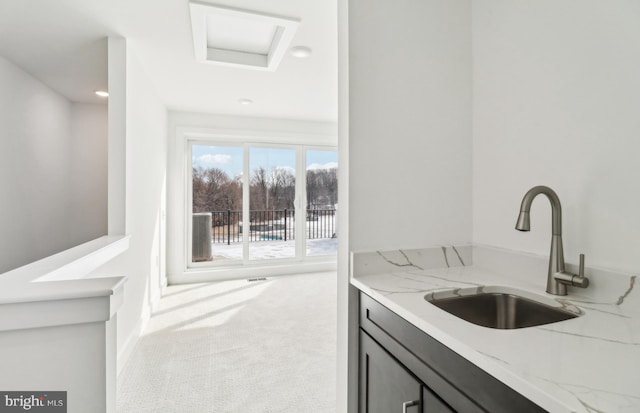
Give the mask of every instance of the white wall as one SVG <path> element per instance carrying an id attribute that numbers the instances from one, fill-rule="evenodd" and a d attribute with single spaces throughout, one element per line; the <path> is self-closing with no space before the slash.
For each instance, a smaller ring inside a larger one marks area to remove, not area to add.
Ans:
<path id="1" fill-rule="evenodd" d="M 473 242 L 547 255 L 550 247 L 551 225 L 549 202 L 543 197 L 534 201 L 531 216 L 531 233 L 521 233 L 513 229 L 522 196 L 533 185 L 548 185 L 558 193 L 563 209 L 565 259 L 576 264 L 579 253 L 585 253 L 588 266 L 636 271 L 640 268 L 638 207 L 640 200 L 638 157 L 640 152 L 640 7 L 637 2 L 587 0 L 514 2 L 509 0 L 473 1 L 473 123 L 474 127 L 473 172 Z"/>
<path id="2" fill-rule="evenodd" d="M 134 237 L 129 253 L 136 270 L 132 274 L 149 274 L 148 280 L 130 280 L 127 286 L 130 292 L 140 297 L 147 291 L 149 303 L 153 305 L 160 297 L 160 286 L 165 283 L 161 252 L 164 242 L 166 215 L 167 149 L 167 111 L 132 50 L 128 48 L 127 53 L 127 199 L 126 232 Z M 119 316 L 120 325 L 126 325 L 132 319 L 124 319 L 127 313 L 120 311 Z"/>
<path id="3" fill-rule="evenodd" d="M 390 2 L 381 0 L 357 0 L 349 2 L 349 95 L 350 249 L 355 251 L 423 247 L 432 245 L 469 243 L 471 239 L 471 74 L 470 2 L 466 0 L 439 1 L 435 0 Z"/>
<path id="4" fill-rule="evenodd" d="M 348 189 L 348 245 L 340 238 L 338 301 L 338 411 L 357 411 L 357 293 L 349 285 L 347 251 L 415 248 L 443 244 L 465 244 L 471 242 L 471 102 L 471 8 L 469 0 L 417 1 L 350 0 L 339 2 L 340 97 L 339 130 L 341 165 L 341 201 Z M 342 185 L 346 177 L 349 185 Z"/>
<path id="5" fill-rule="evenodd" d="M 69 212 L 71 216 L 73 230 L 79 239 L 87 241 L 107 233 L 107 105 L 73 103 L 71 107 L 72 111 L 71 128 L 71 168 L 70 179 L 71 191 Z"/>
<path id="6" fill-rule="evenodd" d="M 108 40 L 108 86 L 109 94 L 108 117 L 108 235 L 121 235 L 126 233 L 126 207 L 127 139 L 127 54 L 126 38 L 111 36 Z"/>
<path id="7" fill-rule="evenodd" d="M 108 365 L 105 361 L 110 341 L 107 333 L 113 321 L 86 323 L 39 328 L 4 331 L 0 331 L 0 337 L 3 348 L 0 357 L 4 374 L 0 375 L 0 385 L 4 389 L 67 391 L 67 404 L 69 413 L 101 412 L 115 412 L 115 408 L 109 409 L 111 404 L 109 396 L 105 390 L 105 378 L 108 374 Z"/>
<path id="8" fill-rule="evenodd" d="M 116 42 L 110 40 L 110 55 L 120 55 L 118 64 L 109 70 L 126 70 L 126 77 L 118 76 L 112 77 L 126 84 L 126 99 L 117 101 L 116 107 L 110 108 L 110 113 L 126 110 L 126 131 L 125 206 L 125 231 L 131 238 L 130 248 L 123 254 L 102 268 L 101 273 L 127 276 L 124 302 L 118 313 L 117 335 L 118 339 L 118 367 L 123 367 L 153 308 L 160 298 L 162 285 L 166 283 L 164 263 L 167 163 L 167 111 L 137 58 L 131 44 L 120 39 Z"/>
<path id="9" fill-rule="evenodd" d="M 0 203 L 0 273 L 9 270 L 106 234 L 106 150 L 102 148 L 106 141 L 106 108 L 73 104 L 9 61 L 0 56 L 0 123 L 2 127 L 0 143 L 0 188 L 2 199 Z M 79 177 L 76 173 L 91 161 L 92 170 Z M 77 202 L 82 198 L 88 199 L 90 203 Z M 90 159 L 83 157 L 90 152 Z M 95 209 L 85 209 L 94 205 Z"/>
<path id="10" fill-rule="evenodd" d="M 339 240 L 338 247 L 337 308 L 336 407 L 337 412 L 357 411 L 357 384 L 358 376 L 353 367 L 357 365 L 357 310 L 350 311 L 349 305 L 356 306 L 357 300 L 350 295 L 349 265 L 349 222 L 348 218 L 350 213 L 349 186 L 349 26 L 348 2 L 344 0 L 337 0 L 338 35 L 338 151 L 340 168 L 338 172 L 340 211 L 343 218 L 338 220 L 338 228 Z"/>

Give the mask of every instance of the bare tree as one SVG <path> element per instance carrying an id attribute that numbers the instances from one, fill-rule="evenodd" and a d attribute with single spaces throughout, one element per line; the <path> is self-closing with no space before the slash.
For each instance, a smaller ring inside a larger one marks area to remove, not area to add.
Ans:
<path id="1" fill-rule="evenodd" d="M 193 212 L 203 212 L 220 211 L 239 208 L 242 204 L 242 188 L 241 181 L 237 180 L 232 180 L 223 170 L 216 168 L 210 168 L 194 167 L 192 171 Z"/>
<path id="2" fill-rule="evenodd" d="M 242 184 L 241 177 L 231 178 L 222 169 L 214 168 L 193 167 L 193 212 L 204 212 L 234 210 L 241 210 L 243 201 Z M 263 167 L 258 167 L 252 171 L 250 182 L 250 209 L 254 211 L 259 210 L 277 210 L 294 209 L 296 177 L 290 168 L 275 167 L 269 172 Z M 338 201 L 337 194 L 337 168 L 306 171 L 307 200 L 308 209 L 318 209 L 335 205 Z"/>
<path id="3" fill-rule="evenodd" d="M 269 209 L 269 196 L 268 192 L 269 188 L 269 180 L 266 169 L 263 167 L 259 167 L 252 172 L 250 187 L 250 210 L 262 210 Z"/>
<path id="4" fill-rule="evenodd" d="M 274 167 L 271 173 L 270 189 L 272 200 L 272 206 L 276 209 L 289 209 L 294 208 L 295 192 L 295 175 L 291 169 Z"/>
<path id="5" fill-rule="evenodd" d="M 338 191 L 337 168 L 332 168 L 330 169 L 324 169 L 308 170 L 306 174 L 307 198 L 307 203 L 308 207 L 313 209 L 325 206 L 334 206 L 338 201 Z"/>

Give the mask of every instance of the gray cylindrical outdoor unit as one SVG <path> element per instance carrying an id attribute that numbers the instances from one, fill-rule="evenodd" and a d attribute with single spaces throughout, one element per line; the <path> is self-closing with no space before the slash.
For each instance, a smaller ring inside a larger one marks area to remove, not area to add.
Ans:
<path id="1" fill-rule="evenodd" d="M 212 260 L 212 213 L 193 213 L 192 234 L 192 262 L 208 261 Z"/>

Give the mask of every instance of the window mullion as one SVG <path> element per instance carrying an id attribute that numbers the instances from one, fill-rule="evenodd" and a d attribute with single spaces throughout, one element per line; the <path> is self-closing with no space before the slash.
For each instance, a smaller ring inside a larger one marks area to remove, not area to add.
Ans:
<path id="1" fill-rule="evenodd" d="M 243 162 L 243 176 L 242 180 L 243 184 L 243 247 L 243 264 L 247 264 L 249 260 L 250 222 L 250 165 L 249 161 L 250 152 L 250 148 L 249 144 L 244 144 L 243 147 L 244 151 Z"/>
<path id="2" fill-rule="evenodd" d="M 305 148 L 299 145 L 296 152 L 297 153 L 296 184 L 296 253 L 296 257 L 300 259 L 304 259 L 306 252 L 306 231 L 305 227 L 306 221 L 306 166 Z"/>

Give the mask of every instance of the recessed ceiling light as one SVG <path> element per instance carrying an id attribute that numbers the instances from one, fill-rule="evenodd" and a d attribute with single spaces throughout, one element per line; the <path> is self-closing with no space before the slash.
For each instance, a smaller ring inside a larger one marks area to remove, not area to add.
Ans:
<path id="1" fill-rule="evenodd" d="M 310 47 L 304 46 L 296 46 L 290 49 L 290 51 L 291 55 L 298 58 L 306 58 L 310 56 L 312 51 Z"/>
<path id="2" fill-rule="evenodd" d="M 105 98 L 109 96 L 109 93 L 107 91 L 101 90 L 97 90 L 96 89 L 95 94 L 100 97 Z"/>
<path id="3" fill-rule="evenodd" d="M 244 98 L 240 99 L 239 98 L 238 102 L 243 105 L 249 105 L 253 103 L 254 102 L 250 99 Z"/>

